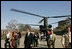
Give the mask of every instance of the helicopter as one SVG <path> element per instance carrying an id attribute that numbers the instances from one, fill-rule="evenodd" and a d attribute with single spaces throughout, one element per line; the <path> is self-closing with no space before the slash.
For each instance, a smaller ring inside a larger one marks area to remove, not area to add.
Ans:
<path id="1" fill-rule="evenodd" d="M 17 12 L 30 15 L 43 18 L 43 19 L 39 21 L 40 24 L 43 20 L 44 24 L 45 25 L 40 25 L 32 24 L 28 24 L 26 25 L 38 26 L 39 26 L 40 30 L 40 32 L 44 32 L 44 35 L 47 31 L 47 30 L 51 29 L 48 27 L 51 25 L 48 25 L 48 19 L 51 18 L 60 18 L 67 17 L 71 17 L 71 15 L 58 16 L 55 16 L 47 17 L 35 14 L 28 12 L 15 9 L 11 9 L 11 11 Z M 59 22 L 54 22 L 57 23 Z M 53 22 L 52 24 L 54 24 Z"/>

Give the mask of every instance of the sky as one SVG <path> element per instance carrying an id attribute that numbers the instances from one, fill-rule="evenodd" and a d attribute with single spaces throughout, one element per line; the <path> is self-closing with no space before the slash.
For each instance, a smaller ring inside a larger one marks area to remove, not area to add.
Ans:
<path id="1" fill-rule="evenodd" d="M 1 1 L 1 29 L 6 29 L 6 26 L 9 24 L 7 23 L 11 21 L 9 20 L 15 20 L 13 19 L 17 20 L 17 23 L 28 24 L 42 24 L 43 26 L 43 22 L 41 23 L 37 23 L 43 18 L 37 17 L 30 15 L 25 14 L 12 11 L 9 10 L 13 9 L 17 9 L 18 10 L 30 12 L 36 14 L 47 17 L 56 16 L 67 15 L 71 15 L 71 1 Z M 48 24 L 56 22 L 67 19 L 65 18 L 49 18 L 48 20 Z M 51 25 L 54 27 L 54 28 L 58 26 L 58 23 L 54 24 Z M 37 25 L 36 29 L 38 27 Z M 36 26 L 31 26 L 34 27 Z"/>

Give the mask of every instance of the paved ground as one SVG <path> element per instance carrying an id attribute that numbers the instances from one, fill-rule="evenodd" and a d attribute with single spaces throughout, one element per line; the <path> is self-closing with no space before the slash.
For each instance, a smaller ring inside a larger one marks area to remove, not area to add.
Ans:
<path id="1" fill-rule="evenodd" d="M 39 43 L 38 47 L 34 47 L 37 48 L 48 48 L 46 42 L 47 41 L 41 40 L 43 41 L 39 41 Z M 58 48 L 62 48 L 61 40 L 61 36 L 57 35 L 56 46 L 54 47 Z M 24 37 L 22 37 L 20 41 L 20 45 L 19 48 L 24 48 Z M 4 48 L 4 45 L 5 41 L 3 40 L 1 40 L 1 48 Z"/>

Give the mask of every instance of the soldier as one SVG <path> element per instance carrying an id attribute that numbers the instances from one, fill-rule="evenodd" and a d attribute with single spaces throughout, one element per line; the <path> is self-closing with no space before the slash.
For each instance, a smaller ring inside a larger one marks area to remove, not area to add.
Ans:
<path id="1" fill-rule="evenodd" d="M 46 35 L 46 39 L 48 48 L 52 47 L 51 46 L 50 36 L 52 33 L 51 34 L 51 29 L 52 25 L 49 25 L 48 28 L 49 28 Z"/>
<path id="2" fill-rule="evenodd" d="M 49 25 L 50 30 L 49 28 L 48 32 L 47 43 L 48 47 L 51 48 L 55 48 L 56 36 L 53 32 L 53 30 L 52 25 Z"/>
<path id="3" fill-rule="evenodd" d="M 63 35 L 61 40 L 63 48 L 71 48 L 71 35 L 70 26 L 68 26 L 67 29 L 68 32 L 66 32 L 68 33 Z"/>
<path id="4" fill-rule="evenodd" d="M 55 35 L 52 28 L 53 40 L 53 45 L 52 43 L 53 48 L 55 48 L 56 38 L 56 33 Z"/>

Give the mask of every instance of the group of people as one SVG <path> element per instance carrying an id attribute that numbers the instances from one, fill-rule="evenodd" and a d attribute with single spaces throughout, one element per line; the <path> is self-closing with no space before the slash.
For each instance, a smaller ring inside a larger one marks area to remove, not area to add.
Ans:
<path id="1" fill-rule="evenodd" d="M 9 30 L 7 32 L 5 40 L 5 48 L 9 47 L 10 48 L 17 48 L 20 44 L 21 33 L 16 29 L 12 32 Z"/>
<path id="2" fill-rule="evenodd" d="M 31 33 L 29 28 L 26 29 L 26 34 L 24 42 L 24 47 L 27 48 L 32 48 L 34 43 L 34 47 L 37 47 L 38 45 L 39 33 L 37 32 L 36 31 L 34 35 Z M 47 44 L 48 48 L 55 48 L 56 36 L 53 32 L 53 30 L 51 29 L 49 30 L 48 31 L 46 37 Z M 42 37 L 42 36 L 41 35 L 41 37 Z"/>
<path id="3" fill-rule="evenodd" d="M 26 33 L 24 41 L 24 48 L 31 48 L 39 46 L 38 45 L 39 33 L 37 32 L 34 33 L 34 36 L 31 32 L 31 30 L 32 29 L 28 28 L 26 29 Z M 17 46 L 18 46 L 20 42 L 19 42 L 21 37 L 21 33 L 16 31 L 15 29 L 15 31 L 11 33 L 10 31 L 7 32 L 5 44 L 5 48 L 7 48 L 7 42 L 9 44 L 9 48 L 17 48 Z M 49 28 L 51 29 L 47 29 L 49 30 L 45 33 L 48 33 L 46 35 L 46 39 L 48 48 L 55 48 L 56 39 L 56 35 L 53 33 L 53 29 Z M 68 26 L 67 29 L 67 34 L 64 34 L 61 39 L 61 41 L 63 48 L 71 48 L 71 27 Z"/>
<path id="4" fill-rule="evenodd" d="M 71 28 L 72 27 L 68 26 L 66 28 L 66 32 L 63 36 L 62 34 L 61 43 L 63 47 L 64 48 L 71 48 Z M 51 30 L 48 30 L 47 35 L 47 44 L 48 48 L 55 48 L 56 40 L 56 36 L 53 32 L 53 29 L 49 29 Z M 51 28 L 51 27 L 50 26 L 50 28 Z"/>

